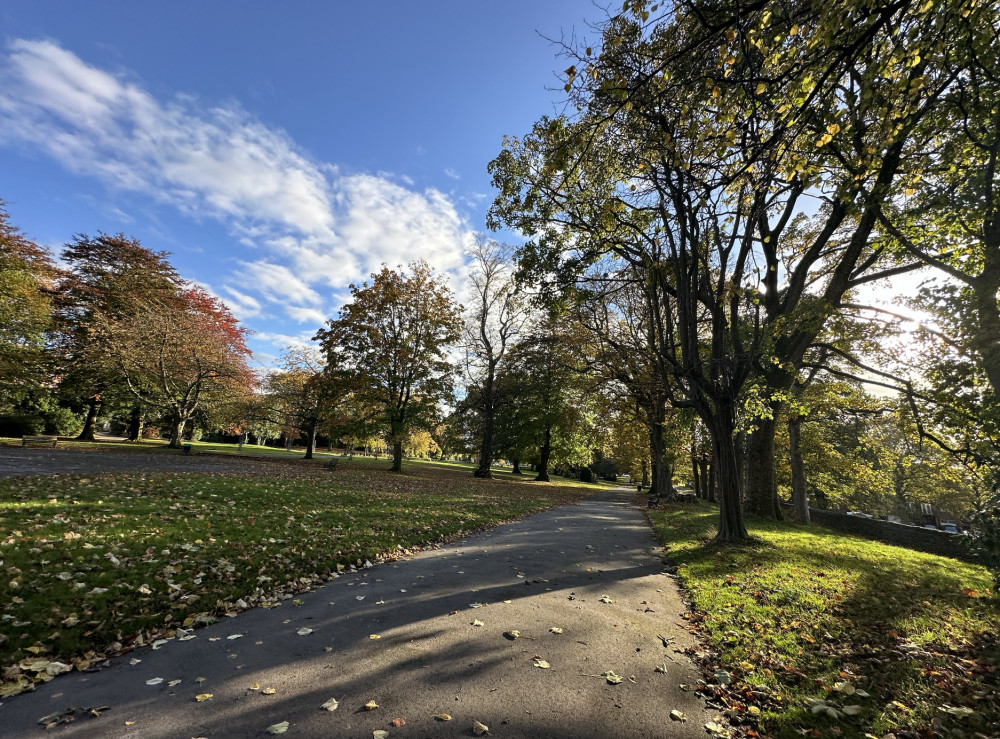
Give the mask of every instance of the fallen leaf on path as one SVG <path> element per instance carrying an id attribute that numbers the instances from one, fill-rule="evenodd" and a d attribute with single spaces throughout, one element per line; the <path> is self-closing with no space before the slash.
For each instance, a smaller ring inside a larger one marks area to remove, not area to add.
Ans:
<path id="1" fill-rule="evenodd" d="M 602 595 L 602 596 L 599 600 L 599 602 L 609 604 L 616 602 L 607 595 Z"/>
<path id="2" fill-rule="evenodd" d="M 666 663 L 656 666 L 655 672 L 660 673 L 666 674 L 668 671 L 668 667 Z"/>
<path id="3" fill-rule="evenodd" d="M 610 670 L 603 673 L 602 674 L 606 679 L 609 684 L 620 684 L 623 680 L 623 678 Z"/>
<path id="4" fill-rule="evenodd" d="M 368 711 L 376 710 L 379 706 L 377 704 L 374 700 L 370 700 L 364 705 L 364 709 Z"/>
<path id="5" fill-rule="evenodd" d="M 478 721 L 473 721 L 472 729 L 475 735 L 480 736 L 489 733 L 489 727 L 483 724 Z"/>
<path id="6" fill-rule="evenodd" d="M 195 700 L 198 702 L 203 702 L 209 700 L 213 698 L 213 694 L 209 693 L 205 693 L 196 695 Z"/>
<path id="7" fill-rule="evenodd" d="M 272 695 L 276 693 L 277 692 L 275 688 L 271 687 L 267 687 L 262 690 L 261 693 L 265 695 Z"/>
<path id="8" fill-rule="evenodd" d="M 296 633 L 301 636 L 304 636 L 313 633 L 312 629 L 305 627 L 301 627 L 303 628 L 298 629 Z"/>
<path id="9" fill-rule="evenodd" d="M 704 727 L 710 733 L 717 735 L 728 735 L 728 733 L 723 726 L 713 721 L 705 723 Z"/>
<path id="10" fill-rule="evenodd" d="M 441 713 L 433 716 L 436 719 L 442 721 L 452 721 L 452 716 L 446 713 Z"/>
<path id="11" fill-rule="evenodd" d="M 686 714 L 676 709 L 671 711 L 669 715 L 671 719 L 675 721 L 679 721 L 683 722 L 687 720 Z"/>
<path id="12" fill-rule="evenodd" d="M 398 717 L 391 722 L 394 727 L 399 727 L 404 726 L 406 722 L 404 718 Z"/>
<path id="13" fill-rule="evenodd" d="M 282 721 L 282 722 L 271 725 L 267 727 L 266 731 L 270 734 L 275 735 L 284 733 L 288 730 L 289 726 L 289 721 Z"/>
<path id="14" fill-rule="evenodd" d="M 154 686 L 164 682 L 163 678 L 156 677 L 146 681 L 146 685 Z"/>
<path id="15" fill-rule="evenodd" d="M 563 633 L 563 629 L 558 627 L 550 627 L 549 631 L 554 634 L 561 634 Z"/>
<path id="16" fill-rule="evenodd" d="M 202 677 L 197 677 L 194 681 L 194 682 L 199 684 L 206 681 L 206 678 Z"/>
<path id="17" fill-rule="evenodd" d="M 233 640 L 241 638 L 245 635 L 242 634 L 232 634 L 227 637 L 228 640 Z"/>
<path id="18" fill-rule="evenodd" d="M 382 730 L 374 730 L 373 733 L 373 739 L 388 739 L 389 735 L 388 731 Z"/>
<path id="19" fill-rule="evenodd" d="M 180 679 L 176 679 L 168 682 L 168 687 L 173 687 L 181 683 L 183 681 Z"/>
<path id="20" fill-rule="evenodd" d="M 370 640 L 376 640 L 381 638 L 381 635 L 377 634 L 370 634 L 369 637 Z"/>
<path id="21" fill-rule="evenodd" d="M 550 663 L 543 659 L 537 657 L 533 659 L 533 666 L 538 668 L 545 669 L 550 669 Z"/>
<path id="22" fill-rule="evenodd" d="M 509 630 L 511 631 L 504 632 L 504 636 L 511 640 L 515 640 L 521 637 L 521 633 L 517 630 Z"/>
<path id="23" fill-rule="evenodd" d="M 472 622 L 471 621 L 471 625 L 477 627 L 481 627 L 485 625 L 484 622 L 481 621 L 477 619 Z"/>
<path id="24" fill-rule="evenodd" d="M 339 705 L 339 701 L 333 698 L 332 698 L 322 704 L 320 708 L 331 712 L 337 709 Z"/>
<path id="25" fill-rule="evenodd" d="M 469 607 L 475 609 L 481 608 L 485 606 L 485 604 L 478 602 L 474 603 L 469 604 Z"/>

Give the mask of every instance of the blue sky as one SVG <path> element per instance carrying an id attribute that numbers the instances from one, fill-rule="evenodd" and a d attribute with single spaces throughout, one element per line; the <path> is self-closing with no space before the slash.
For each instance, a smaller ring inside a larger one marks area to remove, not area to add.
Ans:
<path id="1" fill-rule="evenodd" d="M 392 266 L 422 258 L 461 282 L 463 245 L 484 228 L 485 212 L 493 196 L 485 166 L 499 152 L 503 134 L 523 134 L 539 116 L 561 109 L 558 73 L 566 65 L 545 37 L 588 36 L 586 20 L 601 17 L 597 7 L 581 0 L 546 0 L 387 2 L 174 2 L 5 0 L 0 7 L 0 191 L 15 226 L 56 251 L 76 233 L 125 232 L 152 249 L 169 251 L 180 273 L 218 294 L 256 334 L 251 343 L 260 362 L 268 365 L 284 346 L 311 336 L 347 296 L 347 284 L 365 279 L 383 260 Z"/>

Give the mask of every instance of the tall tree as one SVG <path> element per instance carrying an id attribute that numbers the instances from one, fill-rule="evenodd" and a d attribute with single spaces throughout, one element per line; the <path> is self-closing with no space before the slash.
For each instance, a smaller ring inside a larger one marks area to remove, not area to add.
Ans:
<path id="1" fill-rule="evenodd" d="M 122 377 L 130 393 L 143 404 L 165 414 L 171 430 L 169 446 L 180 447 L 185 426 L 201 411 L 212 404 L 230 402 L 234 396 L 241 396 L 257 381 L 248 364 L 250 352 L 245 343 L 247 331 L 220 301 L 197 286 L 186 286 L 159 300 L 142 305 L 138 311 L 128 315 L 99 315 L 91 327 L 92 334 Z"/>
<path id="2" fill-rule="evenodd" d="M 52 299 L 58 271 L 47 252 L 28 238 L 11 224 L 3 203 L 0 199 L 0 295 L 4 296 L 0 302 L 0 408 L 16 403 L 48 381 L 49 375 L 45 368 L 45 350 L 52 317 Z"/>
<path id="3" fill-rule="evenodd" d="M 107 342 L 111 337 L 105 329 L 112 324 L 127 329 L 131 321 L 173 311 L 181 285 L 181 280 L 164 252 L 153 252 L 143 247 L 138 240 L 121 234 L 113 235 L 100 233 L 95 237 L 77 235 L 63 250 L 62 257 L 69 269 L 60 282 L 58 301 L 58 347 L 62 377 L 60 389 L 64 395 L 78 399 L 86 408 L 86 419 L 79 438 L 92 440 L 96 421 L 102 405 L 110 398 L 120 399 L 128 395 L 128 390 L 112 348 Z"/>
<path id="4" fill-rule="evenodd" d="M 386 266 L 371 276 L 371 283 L 350 286 L 352 298 L 316 335 L 331 370 L 350 381 L 351 389 L 360 401 L 378 408 L 393 446 L 392 470 L 401 471 L 404 438 L 412 428 L 430 428 L 438 414 L 439 404 L 451 395 L 453 367 L 447 352 L 460 336 L 460 309 L 443 279 L 435 275 L 424 261 L 410 264 L 407 272 L 391 270 Z"/>
<path id="5" fill-rule="evenodd" d="M 494 457 L 494 436 L 497 410 L 501 400 L 499 394 L 503 386 L 499 381 L 510 347 L 516 340 L 528 316 L 527 305 L 513 277 L 511 266 L 512 248 L 478 234 L 471 255 L 470 289 L 472 298 L 463 333 L 466 356 L 466 366 L 470 381 L 475 387 L 473 407 L 479 418 L 480 451 L 479 460 L 474 476 L 481 478 L 492 478 L 491 467 Z"/>
<path id="6" fill-rule="evenodd" d="M 337 419 L 341 406 L 347 395 L 345 386 L 325 371 L 325 363 L 320 351 L 311 348 L 291 348 L 286 352 L 281 369 L 270 374 L 266 380 L 266 404 L 271 417 L 282 426 L 290 427 L 300 432 L 306 440 L 305 460 L 313 458 L 318 431 Z"/>

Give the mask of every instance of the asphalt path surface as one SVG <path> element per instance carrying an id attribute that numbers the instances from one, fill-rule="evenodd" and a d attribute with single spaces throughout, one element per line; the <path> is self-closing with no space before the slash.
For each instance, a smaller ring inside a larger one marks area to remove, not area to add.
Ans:
<path id="1" fill-rule="evenodd" d="M 232 472 L 245 471 L 248 463 L 214 456 L 146 453 L 131 450 L 119 452 L 88 451 L 53 448 L 38 448 L 0 447 L 0 478 L 23 475 L 60 474 L 94 474 L 102 472 L 127 471 L 146 471 Z"/>
<path id="2" fill-rule="evenodd" d="M 98 672 L 64 674 L 29 693 L 0 702 L 0 736 L 148 737 L 266 737 L 270 726 L 288 721 L 287 736 L 371 738 L 379 729 L 392 739 L 473 736 L 473 721 L 488 725 L 491 737 L 705 737 L 705 722 L 718 719 L 691 691 L 700 673 L 680 651 L 694 640 L 678 623 L 684 609 L 674 579 L 666 573 L 644 515 L 629 503 L 631 491 L 617 488 L 575 505 L 560 507 L 409 558 L 348 573 L 321 588 L 272 609 L 254 609 L 194 632 L 196 638 L 135 650 Z M 45 731 L 38 720 L 76 708 L 77 720 Z M 340 703 L 334 712 L 320 707 L 332 697 Z M 602 674 L 611 671 L 624 679 L 612 685 Z M 686 722 L 670 719 L 672 709 L 686 714 Z M 107 706 L 96 718 L 81 710 Z M 517 629 L 520 638 L 504 636 Z M 379 708 L 364 710 L 370 700 Z M 448 713 L 450 721 L 433 718 Z"/>

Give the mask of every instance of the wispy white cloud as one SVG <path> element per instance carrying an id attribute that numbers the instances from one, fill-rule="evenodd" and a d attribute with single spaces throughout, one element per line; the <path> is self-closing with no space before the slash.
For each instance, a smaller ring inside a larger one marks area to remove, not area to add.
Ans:
<path id="1" fill-rule="evenodd" d="M 453 179 L 457 180 L 461 179 L 461 175 L 454 169 L 450 167 L 443 170 L 445 175 Z"/>
<path id="2" fill-rule="evenodd" d="M 71 172 L 95 176 L 111 188 L 138 192 L 196 219 L 213 218 L 225 224 L 239 244 L 265 249 L 263 258 L 240 262 L 231 275 L 221 279 L 232 310 L 246 319 L 264 314 L 264 304 L 279 304 L 294 321 L 318 323 L 332 310 L 346 283 L 362 281 L 383 262 L 393 266 L 420 258 L 461 280 L 463 247 L 471 240 L 470 228 L 447 195 L 434 189 L 416 190 L 409 178 L 382 174 L 342 174 L 335 165 L 317 161 L 299 148 L 284 131 L 266 126 L 236 105 L 204 106 L 188 95 L 160 101 L 134 80 L 96 68 L 52 41 L 17 39 L 0 59 L 0 145 L 15 145 L 46 153 Z"/>

